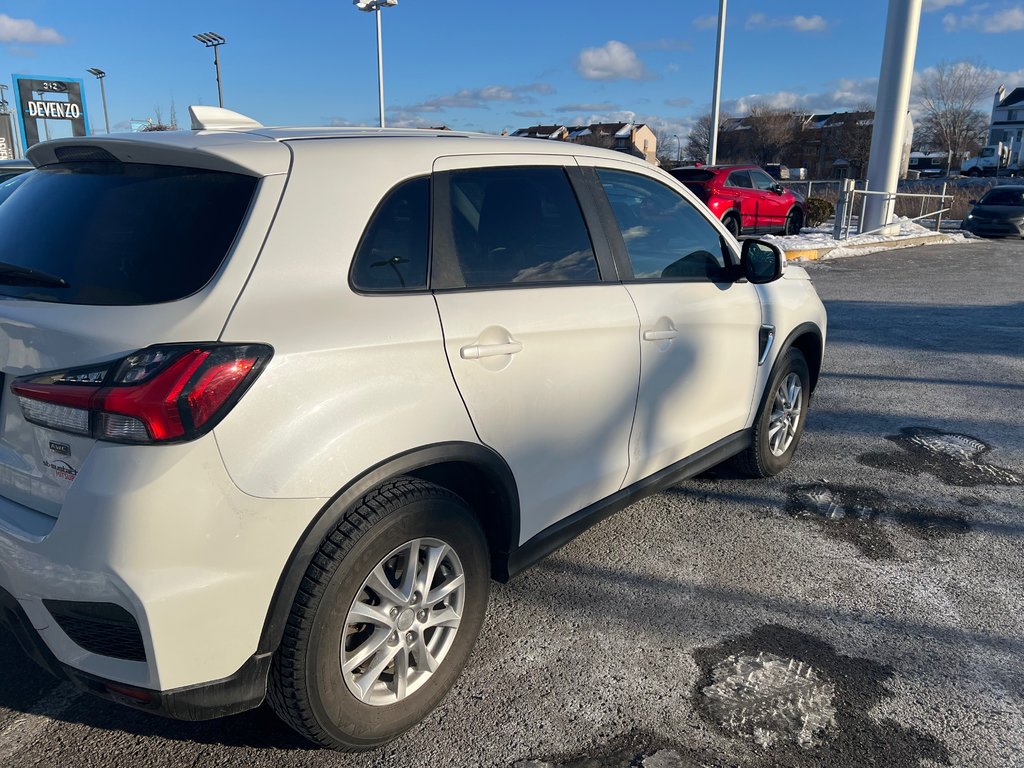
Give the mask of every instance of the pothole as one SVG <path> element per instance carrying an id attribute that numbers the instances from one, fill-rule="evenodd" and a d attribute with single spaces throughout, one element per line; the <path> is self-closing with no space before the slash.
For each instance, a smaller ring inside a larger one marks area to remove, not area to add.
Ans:
<path id="1" fill-rule="evenodd" d="M 837 765 L 912 766 L 926 760 L 949 765 L 949 750 L 936 738 L 889 719 L 873 717 L 870 712 L 889 693 L 884 685 L 893 673 L 884 665 L 869 659 L 838 654 L 831 645 L 811 635 L 781 625 L 763 625 L 742 636 L 726 639 L 715 647 L 695 649 L 694 657 L 702 673 L 694 688 L 693 700 L 696 711 L 726 736 L 746 742 L 759 753 L 749 764 L 800 767 Z"/>
<path id="2" fill-rule="evenodd" d="M 892 559 L 899 556 L 887 532 L 894 527 L 899 527 L 918 538 L 927 540 L 940 538 L 969 531 L 970 527 L 961 510 L 943 511 L 916 504 L 909 500 L 895 500 L 872 488 L 829 483 L 814 483 L 792 486 L 788 490 L 789 500 L 786 510 L 791 516 L 815 521 L 826 535 L 852 544 L 863 554 L 874 559 Z"/>
<path id="3" fill-rule="evenodd" d="M 886 439 L 896 444 L 902 451 L 865 453 L 858 457 L 859 462 L 871 467 L 914 475 L 929 472 L 946 484 L 964 487 L 983 485 L 1024 485 L 1024 476 L 1012 470 L 989 463 L 983 458 L 991 449 L 990 445 L 973 436 L 921 427 L 908 427 L 900 430 L 900 434 L 887 436 Z"/>
<path id="4" fill-rule="evenodd" d="M 799 660 L 762 652 L 756 655 L 730 656 L 715 666 L 711 673 L 713 682 L 702 690 L 710 714 L 724 730 L 753 741 L 764 748 L 771 747 L 781 741 L 790 741 L 805 749 L 817 746 L 827 741 L 837 732 L 836 711 L 833 703 L 835 688 L 813 667 Z"/>

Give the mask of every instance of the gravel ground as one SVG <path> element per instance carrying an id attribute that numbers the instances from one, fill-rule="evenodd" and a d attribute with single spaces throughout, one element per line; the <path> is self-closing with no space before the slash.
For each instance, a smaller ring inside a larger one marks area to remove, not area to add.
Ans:
<path id="1" fill-rule="evenodd" d="M 6 634 L 0 633 L 0 766 L 193 766 L 647 766 L 1024 766 L 1024 556 L 1024 429 L 1024 242 L 985 242 L 958 246 L 931 246 L 814 264 L 807 267 L 831 313 L 825 368 L 796 463 L 772 482 L 742 480 L 721 469 L 643 501 L 599 525 L 509 585 L 495 585 L 479 646 L 451 696 L 426 722 L 389 747 L 356 757 L 310 749 L 264 709 L 220 721 L 192 724 L 161 720 L 81 695 L 34 668 Z"/>

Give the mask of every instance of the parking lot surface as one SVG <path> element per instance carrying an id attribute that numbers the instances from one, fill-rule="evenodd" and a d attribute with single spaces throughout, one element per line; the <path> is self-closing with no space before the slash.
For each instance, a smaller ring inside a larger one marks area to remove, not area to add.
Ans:
<path id="1" fill-rule="evenodd" d="M 743 480 L 721 468 L 635 505 L 599 525 L 509 585 L 494 585 L 486 623 L 468 668 L 447 700 L 426 721 L 383 750 L 353 757 L 307 746 L 265 708 L 221 721 L 185 723 L 159 719 L 91 698 L 37 670 L 6 633 L 0 632 L 0 766 L 430 766 L 811 766 L 1024 766 L 1024 427 L 1024 242 L 1016 241 L 925 247 L 812 264 L 808 268 L 830 314 L 824 369 L 795 464 L 773 481 Z"/>

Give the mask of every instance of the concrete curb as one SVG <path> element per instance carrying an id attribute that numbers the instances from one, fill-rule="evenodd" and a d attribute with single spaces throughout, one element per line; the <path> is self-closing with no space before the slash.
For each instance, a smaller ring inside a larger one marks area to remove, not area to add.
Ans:
<path id="1" fill-rule="evenodd" d="M 852 250 L 862 248 L 876 250 L 890 250 L 921 245 L 946 243 L 951 244 L 959 241 L 946 234 L 936 233 L 935 234 L 921 235 L 892 240 L 857 243 L 856 238 L 831 246 L 818 249 L 786 250 L 783 244 L 779 244 L 783 249 L 787 259 L 791 261 L 810 261 L 817 260 L 837 249 L 848 249 Z"/>

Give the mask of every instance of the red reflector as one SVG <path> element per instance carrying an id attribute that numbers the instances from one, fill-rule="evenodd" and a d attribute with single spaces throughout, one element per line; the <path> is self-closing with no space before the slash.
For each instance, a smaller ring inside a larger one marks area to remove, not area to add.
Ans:
<path id="1" fill-rule="evenodd" d="M 152 701 L 153 697 L 151 692 L 111 682 L 105 682 L 104 685 L 109 692 L 143 703 L 148 703 Z"/>

